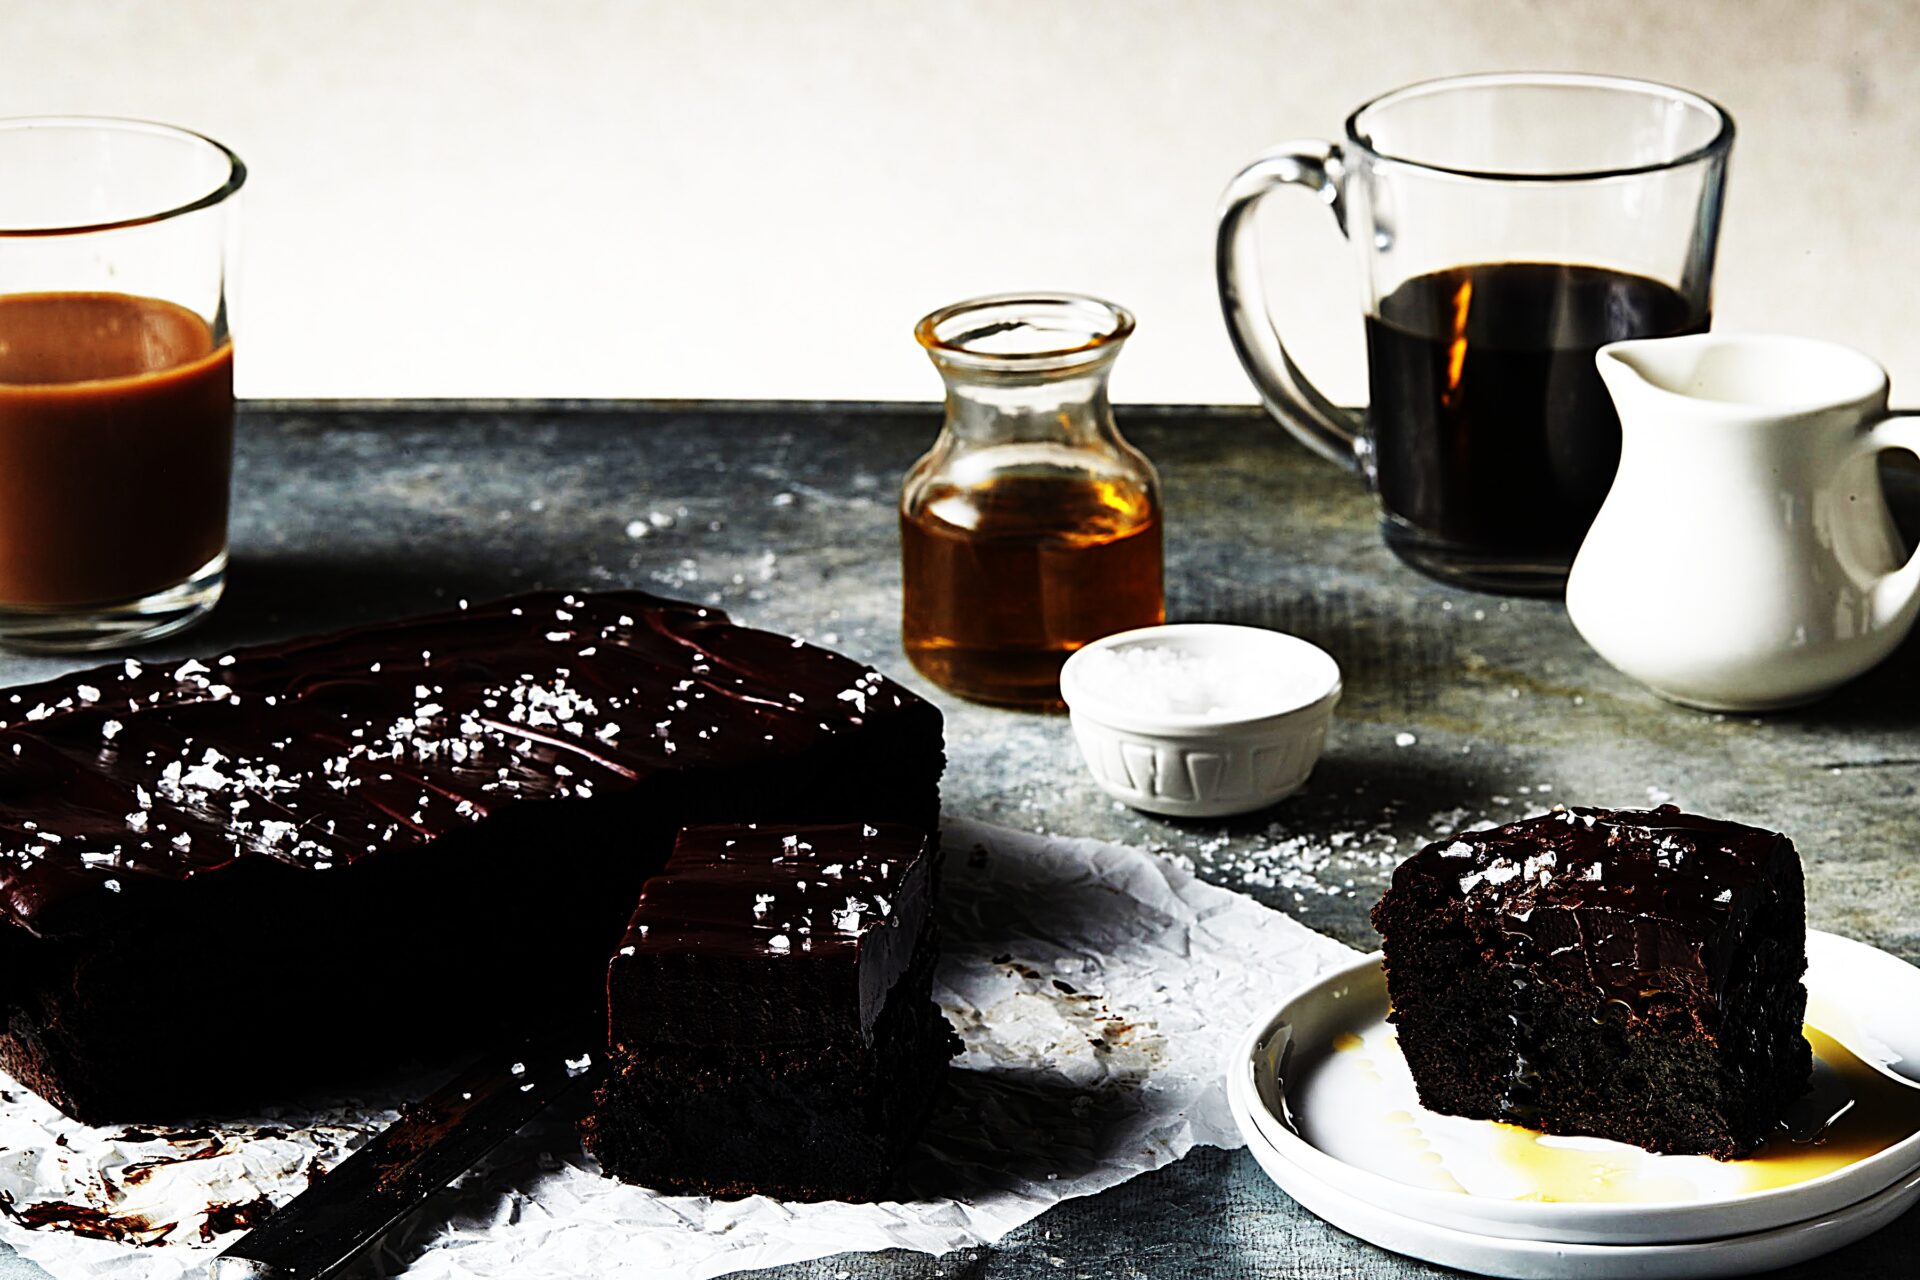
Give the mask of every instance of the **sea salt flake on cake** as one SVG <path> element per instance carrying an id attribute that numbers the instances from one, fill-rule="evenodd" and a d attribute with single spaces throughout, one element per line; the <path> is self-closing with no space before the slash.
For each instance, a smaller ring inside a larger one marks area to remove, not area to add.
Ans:
<path id="1" fill-rule="evenodd" d="M 294 823 L 268 818 L 259 823 L 259 838 L 271 846 L 281 841 L 289 841 L 300 832 L 300 827 Z"/>

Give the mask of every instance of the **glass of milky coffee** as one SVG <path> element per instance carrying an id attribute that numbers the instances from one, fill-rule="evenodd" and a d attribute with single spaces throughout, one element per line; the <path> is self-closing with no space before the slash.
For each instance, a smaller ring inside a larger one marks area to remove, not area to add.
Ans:
<path id="1" fill-rule="evenodd" d="M 232 340 L 228 312 L 236 199 L 247 173 L 237 155 L 216 141 L 182 129 L 136 121 L 74 117 L 0 119 L 0 296 L 0 645 L 51 651 L 89 650 L 135 644 L 183 629 L 209 613 L 224 587 L 233 442 Z"/>

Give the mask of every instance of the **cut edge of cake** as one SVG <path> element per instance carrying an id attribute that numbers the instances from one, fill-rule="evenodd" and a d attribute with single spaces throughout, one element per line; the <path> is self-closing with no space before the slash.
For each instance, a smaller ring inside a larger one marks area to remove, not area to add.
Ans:
<path id="1" fill-rule="evenodd" d="M 667 866 L 644 890 L 626 938 L 609 962 L 608 1055 L 582 1139 L 606 1174 L 659 1189 L 729 1198 L 758 1194 L 789 1200 L 880 1200 L 900 1195 L 907 1156 L 922 1132 L 959 1041 L 932 996 L 939 932 L 932 911 L 939 862 L 933 838 L 905 825 L 865 824 L 709 827 L 682 832 Z M 686 947 L 688 927 L 698 931 L 698 946 Z"/>

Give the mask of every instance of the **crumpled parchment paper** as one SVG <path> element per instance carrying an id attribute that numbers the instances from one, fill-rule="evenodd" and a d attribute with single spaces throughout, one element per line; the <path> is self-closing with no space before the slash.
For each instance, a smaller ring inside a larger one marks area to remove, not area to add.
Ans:
<path id="1" fill-rule="evenodd" d="M 1281 915 L 1141 851 L 1089 840 L 1036 837 L 963 819 L 945 826 L 944 955 L 935 994 L 966 1042 L 913 1174 L 915 1197 L 901 1204 L 804 1204 L 659 1195 L 600 1177 L 572 1132 L 585 1090 L 534 1123 L 382 1243 L 372 1271 L 423 1280 L 512 1277 L 516 1280 L 692 1280 L 850 1251 L 902 1248 L 934 1252 L 993 1242 L 1059 1200 L 1091 1194 L 1178 1159 L 1196 1145 L 1241 1146 L 1221 1080 L 1231 1041 L 1290 988 L 1352 957 L 1353 952 Z M 245 1224 L 298 1192 L 435 1081 L 406 1082 L 383 1094 L 308 1110 L 168 1132 L 83 1127 L 0 1076 L 0 1234 L 57 1277 L 197 1277 Z"/>

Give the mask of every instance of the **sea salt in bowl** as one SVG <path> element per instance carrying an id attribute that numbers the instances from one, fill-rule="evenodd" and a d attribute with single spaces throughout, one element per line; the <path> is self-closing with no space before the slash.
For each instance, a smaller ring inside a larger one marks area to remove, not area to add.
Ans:
<path id="1" fill-rule="evenodd" d="M 1177 817 L 1212 817 L 1253 811 L 1275 803 L 1303 785 L 1319 757 L 1342 685 L 1338 664 L 1324 650 L 1298 637 L 1257 627 L 1203 623 L 1143 628 L 1106 637 L 1075 652 L 1062 667 L 1060 685 L 1079 747 L 1097 783 L 1110 795 L 1133 808 Z"/>

